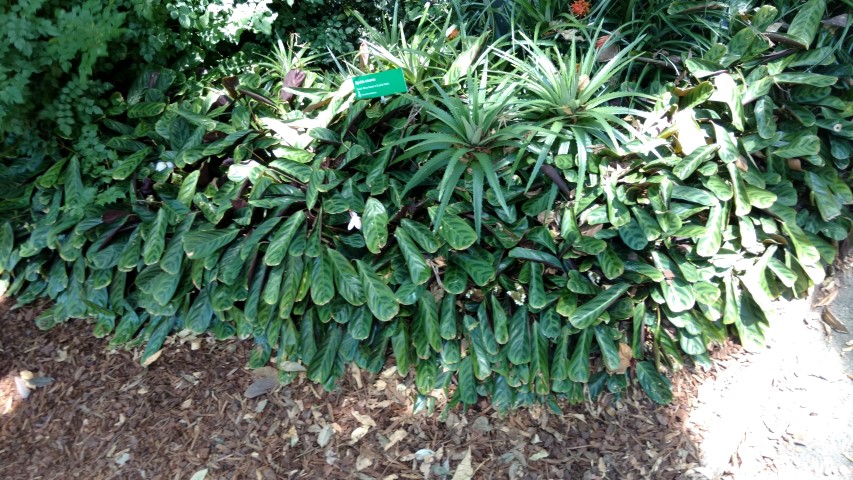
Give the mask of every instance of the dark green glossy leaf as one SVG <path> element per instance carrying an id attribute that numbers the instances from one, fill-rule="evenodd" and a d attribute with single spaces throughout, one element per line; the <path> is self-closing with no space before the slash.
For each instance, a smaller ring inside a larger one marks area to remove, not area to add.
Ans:
<path id="1" fill-rule="evenodd" d="M 389 219 L 387 212 L 383 204 L 375 198 L 371 197 L 365 202 L 364 213 L 362 217 L 362 227 L 366 245 L 369 251 L 373 253 L 379 253 L 386 244 L 388 236 L 388 229 L 387 227 Z"/>
<path id="2" fill-rule="evenodd" d="M 653 363 L 646 361 L 636 363 L 635 370 L 637 379 L 643 389 L 654 402 L 663 405 L 670 403 L 672 399 L 671 385 L 668 379 L 658 372 Z"/>
<path id="3" fill-rule="evenodd" d="M 158 263 L 165 249 L 165 237 L 168 224 L 167 213 L 165 209 L 159 209 L 154 221 L 146 233 L 144 246 L 142 251 L 143 261 L 146 265 L 150 265 Z"/>
<path id="4" fill-rule="evenodd" d="M 568 319 L 575 328 L 585 329 L 594 324 L 605 310 L 629 290 L 630 285 L 622 283 L 613 286 L 601 292 L 592 299 L 577 308 Z"/>
<path id="5" fill-rule="evenodd" d="M 442 279 L 445 290 L 449 293 L 454 294 L 461 294 L 466 290 L 467 286 L 468 277 L 464 269 L 455 263 L 453 262 L 448 262 L 445 268 L 444 274 Z"/>
<path id="6" fill-rule="evenodd" d="M 315 305 L 325 305 L 333 299 L 335 295 L 332 261 L 328 255 L 320 255 L 312 260 L 313 265 L 310 288 L 311 298 Z"/>
<path id="7" fill-rule="evenodd" d="M 528 249 L 528 248 L 517 247 L 512 249 L 508 252 L 509 257 L 543 263 L 553 267 L 562 269 L 562 264 L 558 258 L 550 253 L 537 250 Z"/>
<path id="8" fill-rule="evenodd" d="M 328 247 L 326 254 L 333 267 L 336 290 L 346 301 L 355 306 L 363 305 L 366 301 L 366 297 L 359 274 L 349 261 L 338 251 Z"/>
<path id="9" fill-rule="evenodd" d="M 510 362 L 515 365 L 520 365 L 529 363 L 531 359 L 531 349 L 530 326 L 528 320 L 527 310 L 524 306 L 520 306 L 512 316 L 509 321 L 509 342 L 507 345 L 507 357 Z"/>
<path id="10" fill-rule="evenodd" d="M 712 158 L 718 147 L 717 145 L 705 145 L 699 147 L 678 163 L 677 163 L 673 169 L 673 174 L 678 178 L 683 180 L 687 178 L 704 162 Z"/>
<path id="11" fill-rule="evenodd" d="M 198 230 L 187 232 L 183 238 L 183 246 L 188 258 L 195 260 L 205 259 L 217 252 L 232 241 L 238 235 L 239 230 L 235 228 L 230 228 L 226 229 L 206 230 Z"/>
<path id="12" fill-rule="evenodd" d="M 360 275 L 362 285 L 366 295 L 366 303 L 375 317 L 381 321 L 388 321 L 395 317 L 399 312 L 399 306 L 392 291 L 368 266 L 361 261 L 356 261 Z"/>
<path id="13" fill-rule="evenodd" d="M 705 235 L 698 238 L 696 245 L 696 253 L 701 256 L 708 257 L 715 255 L 722 245 L 722 234 L 725 227 L 727 208 L 722 205 L 711 206 L 709 211 Z"/>
<path id="14" fill-rule="evenodd" d="M 543 275 L 543 266 L 539 263 L 533 262 L 529 264 L 530 272 L 530 278 L 528 291 L 529 295 L 529 299 L 528 303 L 532 308 L 537 310 L 543 308 L 547 303 L 547 298 L 544 287 L 542 273 Z"/>
<path id="15" fill-rule="evenodd" d="M 452 294 L 448 294 L 443 297 L 440 310 L 440 320 L 439 331 L 442 338 L 449 340 L 456 338 L 457 334 L 457 321 L 456 300 L 456 296 Z"/>
<path id="16" fill-rule="evenodd" d="M 508 318 L 506 312 L 495 295 L 490 297 L 491 301 L 492 317 L 494 328 L 495 340 L 501 345 L 505 344 L 509 341 Z"/>
<path id="17" fill-rule="evenodd" d="M 403 229 L 416 244 L 422 249 L 428 253 L 432 254 L 436 253 L 442 244 L 442 243 L 429 228 L 422 224 L 408 219 L 403 219 L 400 224 Z"/>
<path id="18" fill-rule="evenodd" d="M 647 246 L 649 241 L 647 238 L 645 233 L 637 221 L 632 219 L 629 223 L 618 229 L 620 237 L 625 244 L 627 246 L 633 250 L 639 251 L 643 249 Z"/>
<path id="19" fill-rule="evenodd" d="M 428 281 L 432 275 L 432 271 L 424 259 L 423 255 L 413 241 L 403 229 L 398 228 L 395 232 L 395 238 L 406 262 L 411 280 L 415 285 L 420 285 Z"/>
<path id="20" fill-rule="evenodd" d="M 478 286 L 484 286 L 494 279 L 496 273 L 491 254 L 482 250 L 470 250 L 453 257 L 453 263 L 458 264 Z"/>
<path id="21" fill-rule="evenodd" d="M 457 216 L 448 213 L 442 216 L 441 223 L 437 233 L 455 250 L 465 250 L 476 242 L 477 238 L 476 232 L 465 220 Z"/>
<path id="22" fill-rule="evenodd" d="M 213 317 L 213 309 L 211 305 L 208 288 L 204 288 L 199 292 L 187 314 L 185 321 L 185 327 L 198 334 L 204 333 L 208 328 Z"/>
<path id="23" fill-rule="evenodd" d="M 826 0 L 810 0 L 802 5 L 787 30 L 788 35 L 796 40 L 803 47 L 808 49 L 814 40 L 820 26 L 820 22 L 826 9 Z"/>
<path id="24" fill-rule="evenodd" d="M 611 335 L 610 329 L 601 325 L 596 325 L 593 329 L 597 343 L 598 343 L 604 365 L 606 369 L 610 372 L 618 370 L 620 363 L 620 357 L 618 347 Z"/>
<path id="25" fill-rule="evenodd" d="M 587 328 L 582 331 L 575 342 L 568 368 L 568 377 L 570 381 L 585 383 L 589 381 L 590 375 L 590 349 L 593 336 L 593 329 Z"/>
<path id="26" fill-rule="evenodd" d="M 623 262 L 615 252 L 612 249 L 608 248 L 597 255 L 598 264 L 607 279 L 612 280 L 621 276 L 625 269 Z"/>

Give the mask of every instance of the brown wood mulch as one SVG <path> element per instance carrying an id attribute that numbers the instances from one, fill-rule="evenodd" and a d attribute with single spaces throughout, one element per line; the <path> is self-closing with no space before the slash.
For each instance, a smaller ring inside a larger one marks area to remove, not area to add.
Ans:
<path id="1" fill-rule="evenodd" d="M 438 416 L 412 415 L 414 392 L 411 380 L 399 377 L 392 368 L 376 376 L 353 368 L 334 393 L 302 379 L 249 400 L 244 393 L 257 375 L 247 369 L 250 342 L 172 341 L 158 360 L 145 369 L 138 364 L 139 352 L 108 349 L 106 340 L 91 337 L 91 326 L 76 320 L 47 332 L 38 331 L 33 322 L 36 309 L 10 310 L 11 300 L 0 305 L 0 479 L 186 479 L 207 468 L 207 479 L 342 478 L 369 479 L 492 479 L 682 479 L 695 464 L 695 449 L 683 424 L 693 384 L 676 382 L 676 403 L 666 407 L 657 407 L 635 389 L 618 401 L 607 395 L 597 403 L 567 408 L 561 418 L 541 408 L 523 410 L 502 419 L 484 404 L 466 411 L 456 408 L 443 420 Z M 29 374 L 46 385 L 33 389 L 24 401 L 14 379 Z"/>

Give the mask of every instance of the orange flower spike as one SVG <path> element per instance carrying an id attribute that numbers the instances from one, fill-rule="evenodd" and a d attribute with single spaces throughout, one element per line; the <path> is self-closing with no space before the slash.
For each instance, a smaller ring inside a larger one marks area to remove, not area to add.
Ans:
<path id="1" fill-rule="evenodd" d="M 574 16 L 578 17 L 582 17 L 586 15 L 590 12 L 591 5 L 588 0 L 575 0 L 570 6 L 571 11 Z"/>

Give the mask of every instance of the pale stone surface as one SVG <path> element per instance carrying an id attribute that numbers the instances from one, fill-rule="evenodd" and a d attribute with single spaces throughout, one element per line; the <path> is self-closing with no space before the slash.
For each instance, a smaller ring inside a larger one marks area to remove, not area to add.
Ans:
<path id="1" fill-rule="evenodd" d="M 701 386 L 689 423 L 704 430 L 704 437 L 699 446 L 703 465 L 700 471 L 711 479 L 752 480 L 823 478 L 853 478 L 853 408 L 853 359 L 853 352 L 844 352 L 852 345 L 853 335 L 829 331 L 820 319 L 820 314 L 802 299 L 780 304 L 777 318 L 773 321 L 766 350 L 747 356 L 737 364 Z M 830 307 L 840 321 L 853 331 L 853 276 L 849 273 L 839 279 L 840 292 Z"/>

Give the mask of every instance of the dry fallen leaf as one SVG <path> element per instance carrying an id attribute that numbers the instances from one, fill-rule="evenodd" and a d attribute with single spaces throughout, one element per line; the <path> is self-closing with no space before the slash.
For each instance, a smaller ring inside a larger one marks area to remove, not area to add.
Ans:
<path id="1" fill-rule="evenodd" d="M 365 426 L 371 426 L 375 427 L 376 425 L 375 421 L 369 416 L 360 414 L 359 412 L 354 410 L 352 413 L 353 417 L 361 424 Z"/>
<path id="2" fill-rule="evenodd" d="M 357 458 L 355 467 L 357 471 L 361 471 L 368 467 L 373 463 L 373 459 L 367 456 L 361 455 Z"/>
<path id="3" fill-rule="evenodd" d="M 824 308 L 821 315 L 821 319 L 829 326 L 833 329 L 841 333 L 849 334 L 849 331 L 845 325 L 839 320 L 829 308 Z"/>
<path id="4" fill-rule="evenodd" d="M 388 443 L 385 445 L 384 450 L 387 451 L 404 438 L 409 434 L 403 429 L 399 429 L 392 433 L 388 439 Z"/>
<path id="5" fill-rule="evenodd" d="M 128 462 L 131 458 L 131 454 L 127 452 L 124 452 L 115 458 L 114 461 L 117 465 L 122 466 Z"/>
<path id="6" fill-rule="evenodd" d="M 814 303 L 814 307 L 825 306 L 831 304 L 837 296 L 839 291 L 837 287 L 821 292 L 822 294 Z"/>
<path id="7" fill-rule="evenodd" d="M 471 450 L 470 446 L 467 452 L 463 459 L 457 467 L 451 480 L 470 480 L 473 476 L 474 472 L 472 466 Z"/>
<path id="8" fill-rule="evenodd" d="M 317 438 L 317 442 L 320 447 L 324 447 L 329 444 L 334 434 L 334 428 L 330 425 L 326 425 L 320 432 Z"/>
<path id="9" fill-rule="evenodd" d="M 198 471 L 194 473 L 190 479 L 191 480 L 205 480 L 206 477 L 208 472 L 208 469 L 204 469 Z"/>
<path id="10" fill-rule="evenodd" d="M 351 440 L 350 445 L 355 443 L 366 435 L 369 431 L 370 427 L 366 426 L 361 426 L 356 428 L 355 428 L 351 434 Z"/>
<path id="11" fill-rule="evenodd" d="M 141 366 L 144 367 L 150 366 L 152 364 L 160 357 L 163 351 L 163 349 L 161 349 L 151 355 L 143 362 L 142 362 Z"/>
<path id="12" fill-rule="evenodd" d="M 30 396 L 31 391 L 27 384 L 26 380 L 20 377 L 15 377 L 14 380 L 17 391 L 21 398 L 25 400 Z"/>
<path id="13" fill-rule="evenodd" d="M 289 361 L 282 361 L 279 365 L 279 369 L 284 372 L 303 372 L 308 370 L 300 363 Z"/>
<path id="14" fill-rule="evenodd" d="M 244 396 L 251 399 L 270 392 L 277 387 L 279 383 L 277 378 L 261 377 L 256 380 L 248 387 L 244 393 Z"/>
<path id="15" fill-rule="evenodd" d="M 624 374 L 630 366 L 632 357 L 632 350 L 630 346 L 624 343 L 619 342 L 619 354 L 620 362 L 617 368 L 611 373 L 620 374 Z"/>
<path id="16" fill-rule="evenodd" d="M 65 362 L 68 358 L 68 354 L 67 350 L 59 349 L 57 349 L 54 355 L 53 360 L 57 362 Z"/>
<path id="17" fill-rule="evenodd" d="M 531 461 L 536 461 L 545 458 L 549 456 L 549 453 L 545 450 L 541 450 L 536 453 L 530 456 L 529 459 Z"/>

